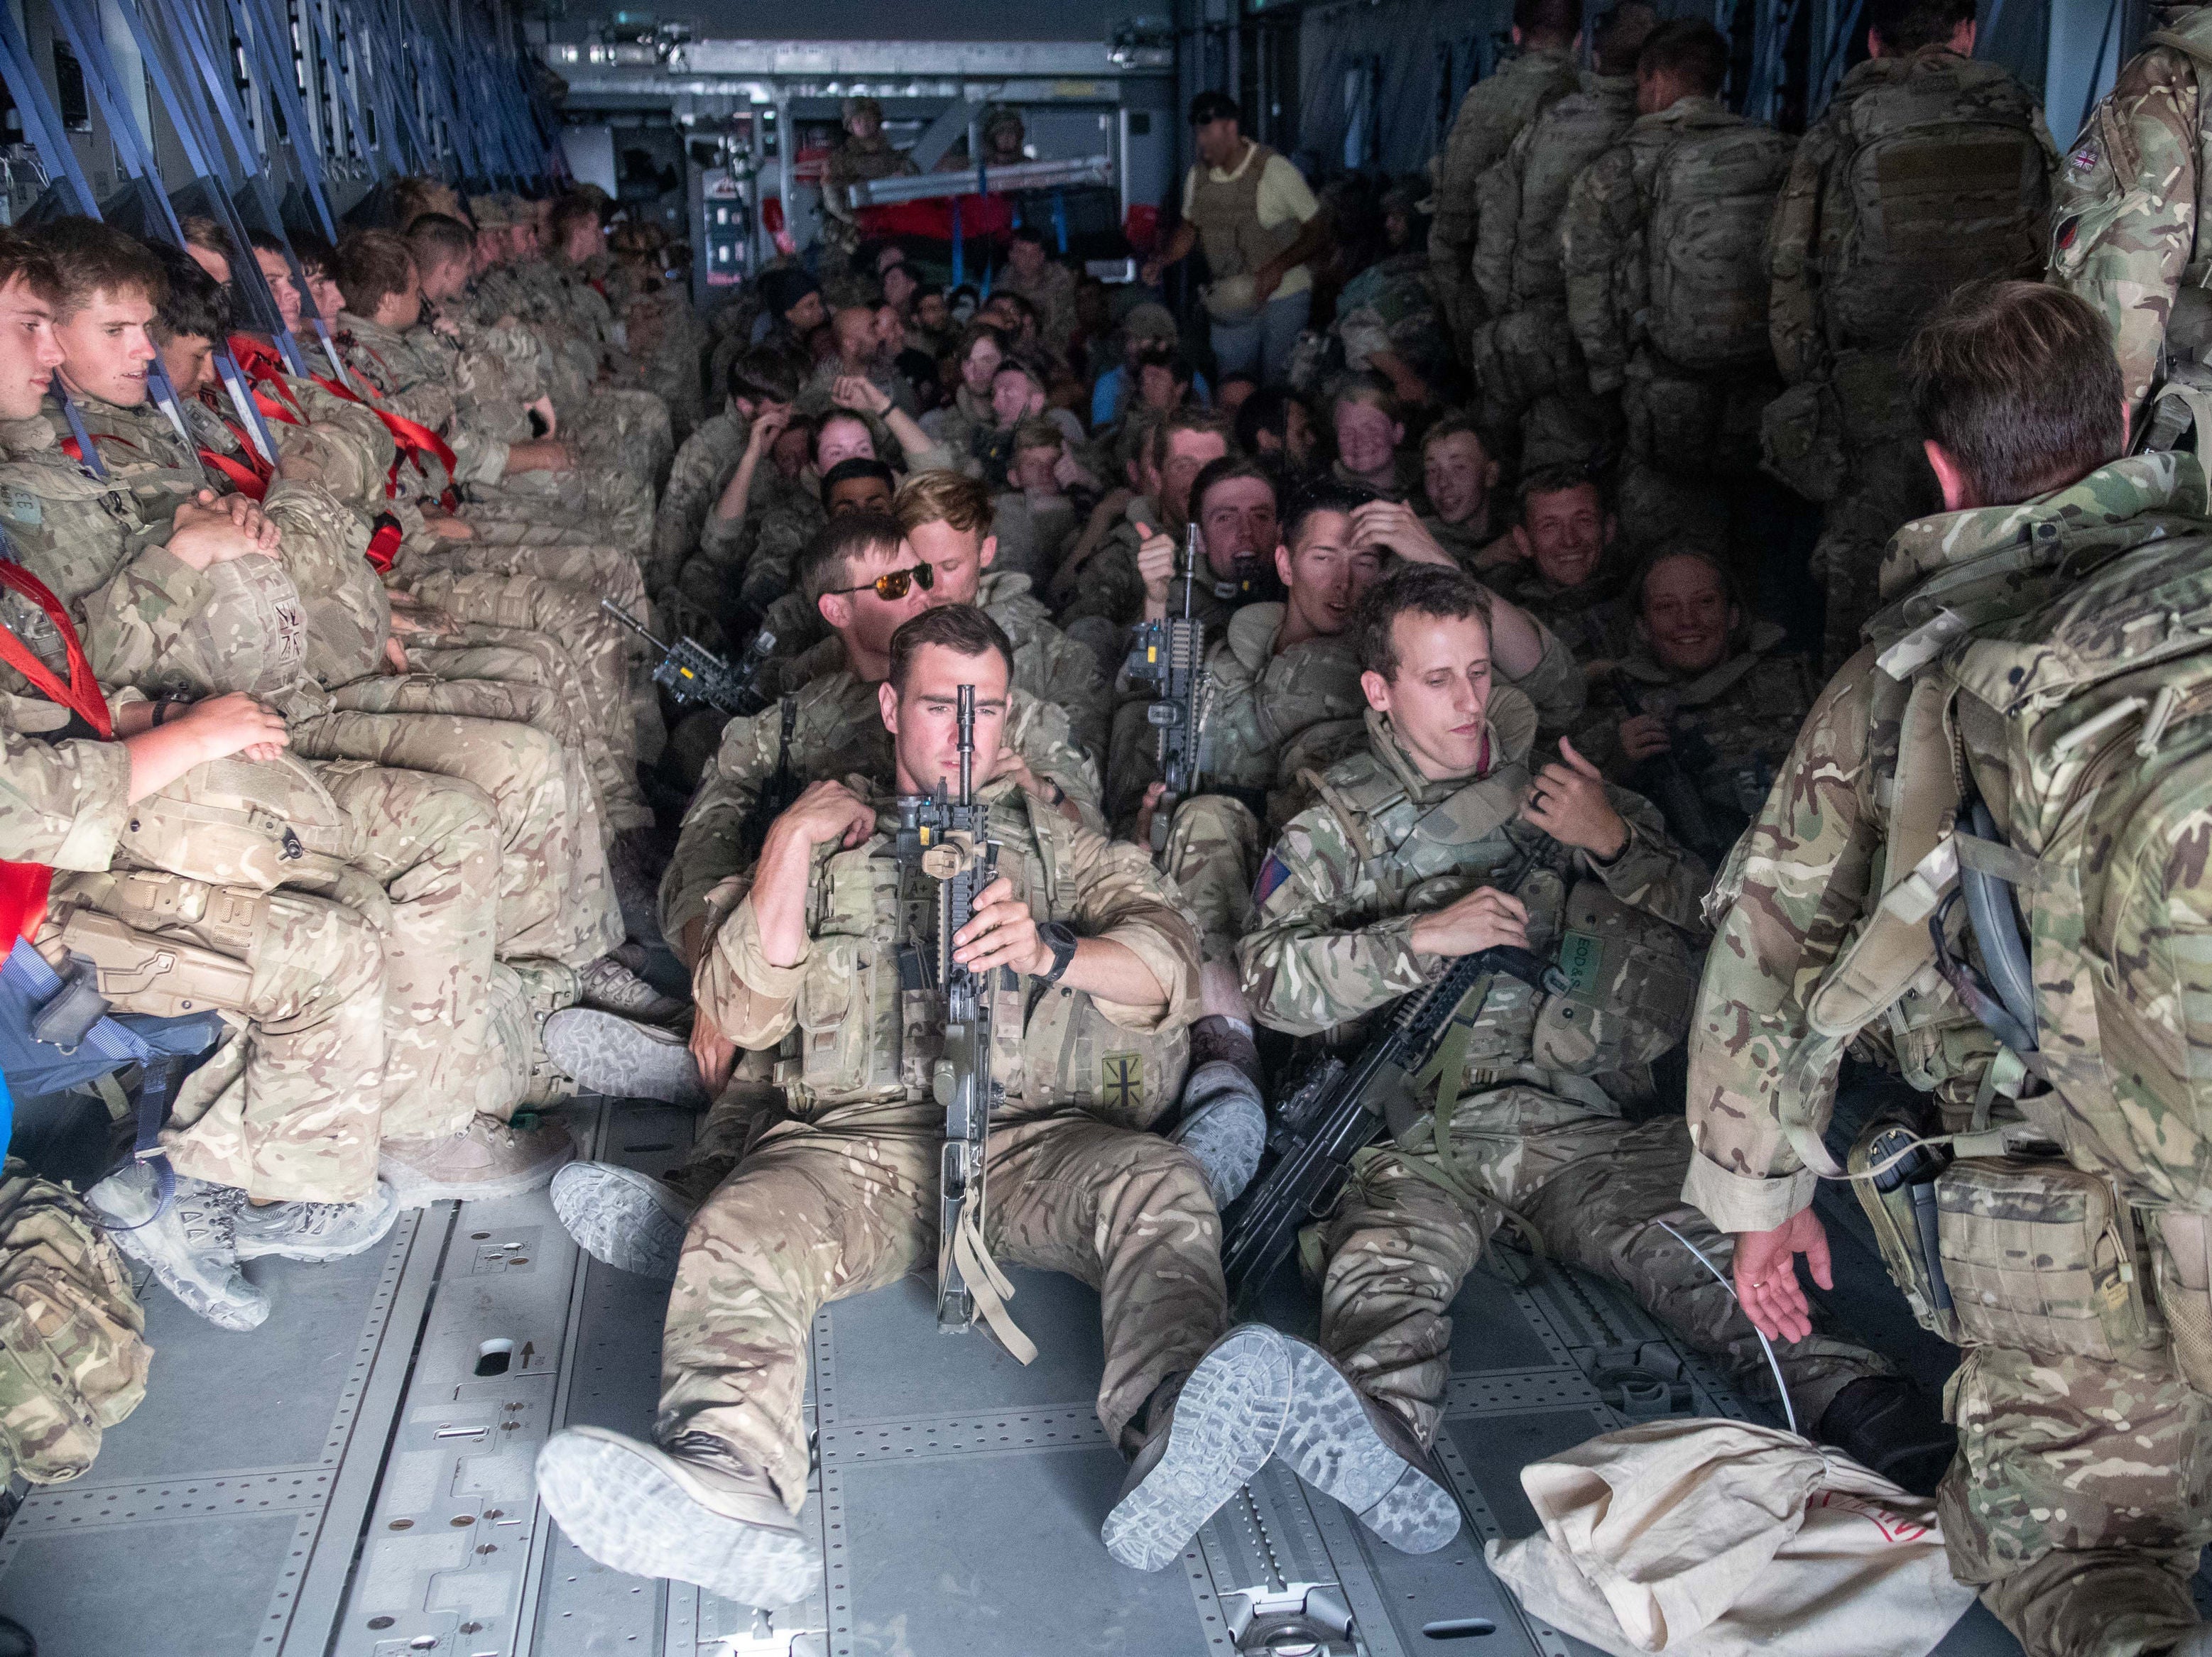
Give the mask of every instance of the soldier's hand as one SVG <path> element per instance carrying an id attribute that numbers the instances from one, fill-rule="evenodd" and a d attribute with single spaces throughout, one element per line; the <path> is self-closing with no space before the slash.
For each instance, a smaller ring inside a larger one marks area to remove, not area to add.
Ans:
<path id="1" fill-rule="evenodd" d="M 1442 909 L 1416 917 L 1410 935 L 1411 946 L 1419 954 L 1447 956 L 1463 956 L 1502 944 L 1527 948 L 1527 907 L 1516 896 L 1490 886 L 1477 889 Z"/>
<path id="2" fill-rule="evenodd" d="M 1671 736 L 1666 721 L 1656 714 L 1644 713 L 1624 719 L 1619 728 L 1619 739 L 1624 756 L 1632 762 L 1638 762 L 1671 751 Z"/>
<path id="3" fill-rule="evenodd" d="M 166 549 L 180 561 L 195 570 L 204 571 L 212 566 L 264 550 L 258 535 L 241 528 L 228 512 L 219 507 L 188 502 L 179 507 L 173 516 L 173 530 Z"/>
<path id="4" fill-rule="evenodd" d="M 1152 830 L 1155 817 L 1166 792 L 1165 781 L 1155 781 L 1147 786 L 1135 820 L 1134 831 L 1134 843 L 1149 850 L 1152 843 Z"/>
<path id="5" fill-rule="evenodd" d="M 839 781 L 824 780 L 810 785 L 772 825 L 770 832 L 795 836 L 809 847 L 836 840 L 848 850 L 861 842 L 875 828 L 875 812 Z"/>
<path id="6" fill-rule="evenodd" d="M 558 416 L 550 395 L 544 395 L 526 405 L 527 409 L 538 412 L 544 424 L 544 437 L 550 439 L 556 436 L 558 429 Z"/>
<path id="7" fill-rule="evenodd" d="M 1146 287 L 1156 287 L 1165 267 L 1163 262 L 1157 258 L 1146 259 L 1139 269 L 1139 282 Z"/>
<path id="8" fill-rule="evenodd" d="M 1738 1299 L 1753 1325 L 1771 1339 L 1792 1342 L 1807 1338 L 1812 1330 L 1809 1302 L 1796 1272 L 1796 1257 L 1802 1253 L 1815 1284 L 1825 1290 L 1833 1288 L 1829 1247 L 1823 1226 L 1808 1207 L 1774 1230 L 1735 1234 L 1733 1268 Z"/>
<path id="9" fill-rule="evenodd" d="M 1175 575 L 1180 549 L 1173 537 L 1157 531 L 1142 539 L 1138 549 L 1137 567 L 1144 585 L 1146 599 L 1155 605 L 1165 605 Z"/>
<path id="10" fill-rule="evenodd" d="M 748 432 L 748 448 L 757 452 L 770 446 L 788 426 L 793 412 L 791 404 L 768 404 L 757 412 Z"/>
<path id="11" fill-rule="evenodd" d="M 396 636 L 387 634 L 383 645 L 383 655 L 386 665 L 393 675 L 404 677 L 411 671 L 408 663 L 405 650 Z"/>
<path id="12" fill-rule="evenodd" d="M 1587 851 L 1607 862 L 1620 855 L 1629 838 L 1627 826 L 1607 798 L 1601 773 L 1564 737 L 1560 744 L 1562 760 L 1547 765 L 1534 784 L 1520 815 L 1563 844 Z"/>
<path id="13" fill-rule="evenodd" d="M 289 735 L 283 717 L 245 693 L 233 693 L 192 703 L 170 723 L 190 731 L 199 746 L 203 762 L 240 753 L 255 761 L 272 759 L 289 744 Z"/>
<path id="14" fill-rule="evenodd" d="M 880 416 L 892 406 L 892 400 L 883 390 L 864 377 L 854 375 L 840 375 L 834 380 L 830 399 L 836 407 Z"/>
<path id="15" fill-rule="evenodd" d="M 958 964 L 979 974 L 1005 966 L 1033 976 L 1050 968 L 1050 952 L 1041 942 L 1036 922 L 1027 904 L 1016 898 L 1011 879 L 1002 875 L 979 894 L 969 921 L 955 932 L 953 959 Z"/>
<path id="16" fill-rule="evenodd" d="M 719 1095 L 730 1079 L 738 1050 L 734 1043 L 726 1039 L 702 1007 L 696 1016 L 688 1044 L 703 1085 L 710 1098 Z"/>
<path id="17" fill-rule="evenodd" d="M 425 517 L 424 522 L 426 529 L 441 538 L 457 541 L 467 541 L 475 538 L 476 532 L 471 524 L 456 517 L 440 515 Z"/>
<path id="18" fill-rule="evenodd" d="M 1377 500 L 1361 504 L 1351 515 L 1351 546 L 1355 549 L 1374 549 L 1391 551 L 1412 561 L 1456 568 L 1456 561 L 1442 547 L 1408 507 L 1401 503 Z"/>

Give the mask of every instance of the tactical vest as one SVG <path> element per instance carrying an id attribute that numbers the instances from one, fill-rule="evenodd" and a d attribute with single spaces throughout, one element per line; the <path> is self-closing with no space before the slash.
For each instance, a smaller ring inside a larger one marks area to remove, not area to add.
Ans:
<path id="1" fill-rule="evenodd" d="M 1224 183 L 1211 179 L 1212 169 L 1200 163 L 1194 170 L 1194 181 L 1189 217 L 1198 231 L 1214 282 L 1251 273 L 1291 246 L 1303 228 L 1294 218 L 1272 228 L 1261 227 L 1257 207 L 1261 178 L 1274 151 L 1255 142 L 1240 173 Z"/>
<path id="2" fill-rule="evenodd" d="M 2212 1108 L 2206 1103 L 2197 921 L 2157 889 L 2187 870 L 2212 800 L 2212 653 L 2191 622 L 2212 598 L 2212 534 L 2185 524 L 2093 565 L 2100 530 L 2093 521 L 2069 535 L 2047 517 L 2027 526 L 2039 551 L 2026 580 L 1993 584 L 1984 568 L 1924 582 L 1906 615 L 1926 618 L 1880 653 L 1869 713 L 1871 729 L 1895 731 L 1893 754 L 1875 750 L 1875 799 L 1889 801 L 1870 889 L 1881 894 L 1807 998 L 1813 1037 L 1791 1053 L 1780 1092 L 1783 1127 L 1809 1168 L 1843 1176 L 1804 1115 L 1804 1102 L 1845 1044 L 1874 1019 L 1904 1028 L 1964 1007 L 1987 1026 L 1994 1046 L 1970 1131 L 1951 1141 L 1958 1160 L 1936 1183 L 1942 1259 L 1954 1306 L 1936 1312 L 1920 1254 L 1873 1189 L 1866 1144 L 1850 1161 L 1887 1258 L 1924 1322 L 1954 1339 L 2145 1363 L 2172 1336 L 2173 1360 L 2195 1386 L 2212 1385 L 2212 1230 L 2205 1226 L 2205 1170 L 2212 1165 Z M 2197 467 L 2194 458 L 2160 457 L 2105 469 L 2124 489 L 2124 467 Z M 2202 513 L 2207 505 L 2201 471 L 2172 510 Z M 1990 815 L 1985 824 L 1965 809 L 1969 782 Z M 1996 1102 L 2008 1094 L 2022 1120 L 2006 1127 Z"/>
<path id="3" fill-rule="evenodd" d="M 2039 139 L 2041 118 L 2032 96 L 1996 64 L 1954 59 L 1869 86 L 1844 106 L 1843 158 L 1830 184 L 1827 207 L 1842 219 L 1820 238 L 1822 306 L 1832 349 L 1899 348 L 1936 304 L 1958 287 L 1978 277 L 2039 276 L 2047 249 L 2051 194 L 2048 157 Z"/>
<path id="4" fill-rule="evenodd" d="M 935 884 L 925 876 L 905 876 L 876 841 L 829 856 L 817 874 L 811 945 L 795 999 L 796 1028 L 784 1043 L 774 1075 L 796 1115 L 837 1104 L 925 1100 L 943 1047 L 942 994 L 903 980 L 900 940 L 928 938 Z M 1025 1113 L 1075 1105 L 1118 1126 L 1150 1128 L 1178 1099 L 1189 1053 L 1187 1028 L 1143 1035 L 1115 1025 L 1099 1012 L 1088 992 L 1001 972 L 993 992 L 993 1073 L 1013 1110 Z M 1073 829 L 1055 810 L 1030 805 L 1024 793 L 994 811 L 1006 819 L 1000 865 L 1035 911 L 1054 919 L 1073 920 L 1076 901 L 1064 876 Z M 1026 827 L 1012 816 L 1025 809 Z"/>
<path id="5" fill-rule="evenodd" d="M 1554 964 L 1559 975 L 1540 988 L 1502 974 L 1486 981 L 1468 1047 L 1468 1090 L 1512 1079 L 1529 1080 L 1597 1108 L 1615 1110 L 1650 1092 L 1647 1065 L 1684 1041 L 1695 992 L 1698 964 L 1679 928 L 1620 902 L 1596 877 L 1574 873 L 1571 852 L 1516 817 L 1530 778 L 1524 762 L 1508 762 L 1440 802 L 1425 806 L 1413 799 L 1396 774 L 1369 750 L 1342 762 L 1315 783 L 1322 804 L 1337 818 L 1361 862 L 1361 878 L 1375 886 L 1380 913 L 1426 913 L 1443 908 L 1477 887 L 1505 881 L 1527 907 L 1529 950 Z"/>
<path id="6" fill-rule="evenodd" d="M 1566 293 L 1559 232 L 1571 186 L 1579 173 L 1620 140 L 1636 118 L 1634 77 L 1586 76 L 1582 90 L 1554 102 L 1516 138 L 1510 156 L 1477 182 L 1479 229 L 1473 272 L 1488 305 L 1501 313 L 1540 302 L 1563 302 Z"/>
<path id="7" fill-rule="evenodd" d="M 1771 365 L 1766 244 L 1777 197 L 1790 170 L 1795 142 L 1765 127 L 1731 119 L 1724 125 L 1686 125 L 1651 167 L 1645 245 L 1647 266 L 1644 330 L 1655 349 L 1686 369 L 1711 372 Z"/>

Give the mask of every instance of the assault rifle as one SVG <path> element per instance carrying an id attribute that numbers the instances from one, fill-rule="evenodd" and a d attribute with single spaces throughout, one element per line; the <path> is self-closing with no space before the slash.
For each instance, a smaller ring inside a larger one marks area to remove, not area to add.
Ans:
<path id="1" fill-rule="evenodd" d="M 663 642 L 611 599 L 603 599 L 603 610 L 652 646 L 659 653 L 652 677 L 682 706 L 706 705 L 735 716 L 749 716 L 766 707 L 768 700 L 757 688 L 760 672 L 775 648 L 776 636 L 764 627 L 757 633 L 734 669 L 688 636 L 672 646 Z"/>
<path id="2" fill-rule="evenodd" d="M 1195 523 L 1188 525 L 1183 615 L 1139 625 L 1125 668 L 1131 688 L 1152 698 L 1146 715 L 1157 731 L 1157 757 L 1166 791 L 1152 821 L 1152 850 L 1164 850 L 1175 804 L 1196 788 L 1206 687 L 1204 624 L 1191 616 L 1192 596 L 1200 554 L 1200 530 Z"/>
<path id="3" fill-rule="evenodd" d="M 805 786 L 791 764 L 791 745 L 796 722 L 799 699 L 793 694 L 781 697 L 781 722 L 777 763 L 774 771 L 738 824 L 737 839 L 745 866 L 757 860 L 770 824 L 793 804 Z"/>
<path id="4" fill-rule="evenodd" d="M 1329 1212 L 1341 1190 L 1354 1156 L 1384 1131 L 1384 1102 L 1402 1090 L 1437 1052 L 1463 1000 L 1487 977 L 1504 973 L 1536 987 L 1559 987 L 1546 981 L 1557 971 L 1525 947 L 1499 945 L 1453 959 L 1431 984 L 1404 997 L 1350 1063 L 1331 1057 L 1284 1103 L 1280 1124 L 1270 1136 L 1281 1152 L 1270 1173 L 1237 1205 L 1225 1223 L 1222 1259 L 1232 1306 L 1260 1290 L 1291 1251 L 1301 1226 Z M 1517 873 L 1498 884 L 1503 890 L 1518 885 Z M 1524 872 L 1533 853 L 1517 865 Z"/>
<path id="5" fill-rule="evenodd" d="M 1711 865 L 1729 850 L 1734 838 L 1723 835 L 1712 822 L 1712 814 L 1681 757 L 1671 748 L 1638 763 L 1636 780 L 1650 785 L 1644 790 L 1660 808 L 1671 829 L 1686 846 Z M 1614 668 L 1611 676 L 1616 694 L 1627 716 L 1639 717 L 1646 711 L 1633 681 L 1623 671 Z M 1681 733 L 1670 730 L 1670 737 L 1680 739 Z"/>
<path id="6" fill-rule="evenodd" d="M 945 1111 L 945 1135 L 941 1154 L 938 1326 L 943 1332 L 964 1332 L 982 1315 L 1017 1355 L 1024 1344 L 1000 1305 L 1013 1290 L 990 1259 L 984 1239 L 987 1142 L 991 1114 L 1003 1085 L 991 1076 L 991 978 L 954 962 L 954 937 L 973 915 L 979 895 L 997 878 L 999 844 L 989 837 L 988 807 L 975 799 L 973 783 L 975 689 L 962 684 L 957 700 L 959 793 L 949 801 L 941 780 L 934 794 L 901 796 L 897 801 L 898 826 L 891 851 L 904 872 L 916 871 L 935 881 L 935 950 L 931 960 L 911 943 L 900 946 L 901 989 L 926 989 L 945 998 L 945 1047 L 932 1077 L 934 1097 Z"/>

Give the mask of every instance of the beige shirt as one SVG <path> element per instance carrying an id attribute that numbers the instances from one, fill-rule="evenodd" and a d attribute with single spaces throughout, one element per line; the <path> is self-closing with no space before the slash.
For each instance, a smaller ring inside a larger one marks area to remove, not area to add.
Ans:
<path id="1" fill-rule="evenodd" d="M 1273 228 L 1293 219 L 1302 226 L 1319 212 L 1319 203 L 1297 169 L 1285 157 L 1277 153 L 1268 157 L 1257 188 L 1256 215 L 1262 228 Z M 1271 298 L 1283 298 L 1310 290 L 1312 282 L 1310 268 L 1301 264 L 1286 273 Z M 1251 164 L 1260 147 L 1248 140 L 1244 155 L 1235 169 L 1207 168 L 1208 179 L 1216 185 L 1236 181 Z M 1190 215 L 1200 167 L 1194 164 L 1187 174 L 1182 211 L 1187 219 Z"/>

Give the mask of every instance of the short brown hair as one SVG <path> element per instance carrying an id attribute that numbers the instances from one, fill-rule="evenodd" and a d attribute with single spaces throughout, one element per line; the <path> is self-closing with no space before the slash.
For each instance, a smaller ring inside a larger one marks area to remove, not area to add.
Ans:
<path id="1" fill-rule="evenodd" d="M 1644 0 L 1620 0 L 1598 16 L 1594 31 L 1593 64 L 1601 76 L 1620 76 L 1631 74 L 1638 65 L 1638 53 L 1660 21 L 1656 9 Z"/>
<path id="2" fill-rule="evenodd" d="M 168 288 L 161 265 L 148 248 L 130 235 L 96 220 L 69 215 L 40 227 L 34 240 L 51 262 L 57 284 L 55 301 L 58 313 L 64 318 L 85 307 L 100 293 L 123 296 L 139 292 L 157 307 L 166 300 Z"/>
<path id="3" fill-rule="evenodd" d="M 1444 414 L 1430 425 L 1421 438 L 1420 451 L 1424 455 L 1436 444 L 1451 436 L 1467 434 L 1474 436 L 1483 450 L 1486 458 L 1495 458 L 1495 446 L 1474 416 L 1464 410 L 1453 410 Z"/>
<path id="4" fill-rule="evenodd" d="M 1559 494 L 1587 487 L 1595 494 L 1601 512 L 1607 509 L 1609 505 L 1601 481 L 1588 465 L 1572 463 L 1564 463 L 1538 468 L 1524 475 L 1515 495 L 1521 518 L 1525 520 L 1528 502 L 1535 496 Z"/>
<path id="5" fill-rule="evenodd" d="M 237 258 L 235 245 L 223 227 L 210 215 L 196 215 L 186 216 L 180 221 L 179 227 L 185 244 L 217 254 L 228 263 Z"/>
<path id="6" fill-rule="evenodd" d="M 15 228 L 0 226 L 0 289 L 21 278 L 35 295 L 52 303 L 58 303 L 61 282 L 52 258 L 43 248 Z"/>
<path id="7" fill-rule="evenodd" d="M 417 215 L 404 232 L 405 242 L 415 259 L 418 271 L 434 266 L 441 267 L 455 259 L 471 260 L 474 253 L 474 231 L 463 221 L 441 213 L 426 212 Z"/>
<path id="8" fill-rule="evenodd" d="M 904 531 L 896 518 L 878 513 L 852 513 L 830 519 L 800 551 L 795 561 L 794 579 L 811 603 L 848 585 L 852 561 L 885 549 L 894 550 L 904 542 Z"/>
<path id="9" fill-rule="evenodd" d="M 996 652 L 1005 664 L 1011 684 L 1014 646 L 1001 627 L 981 609 L 968 604 L 948 604 L 925 610 L 901 625 L 890 640 L 888 683 L 902 696 L 915 659 L 923 647 L 933 646 L 946 648 L 961 656 L 976 658 Z"/>
<path id="10" fill-rule="evenodd" d="M 568 235 L 576 225 L 586 220 L 598 223 L 599 217 L 599 209 L 591 198 L 580 194 L 572 193 L 557 199 L 551 209 L 549 226 L 550 234 L 556 246 L 565 242 Z"/>
<path id="11" fill-rule="evenodd" d="M 2124 390 L 2110 332 L 2088 303 L 2063 289 L 2025 280 L 1990 280 L 1967 284 L 1949 295 L 1906 345 L 1902 362 L 1921 432 L 1956 461 L 1980 504 L 2013 505 L 2071 481 L 2122 454 L 2125 446 Z"/>
<path id="12" fill-rule="evenodd" d="M 1024 417 L 1016 422 L 1012 435 L 1012 452 L 1018 454 L 1025 451 L 1046 448 L 1060 449 L 1065 445 L 1066 436 L 1060 427 L 1043 414 Z"/>
<path id="13" fill-rule="evenodd" d="M 1171 438 L 1176 434 L 1188 432 L 1218 434 L 1223 440 L 1228 453 L 1235 454 L 1237 451 L 1233 422 L 1229 416 L 1202 408 L 1181 408 L 1170 412 L 1153 427 L 1149 445 L 1150 463 L 1156 470 L 1164 469 Z"/>
<path id="14" fill-rule="evenodd" d="M 1407 564 L 1370 588 L 1362 598 L 1353 624 L 1358 661 L 1363 672 L 1375 672 L 1386 680 L 1394 680 L 1400 665 L 1394 635 L 1395 622 L 1402 615 L 1412 614 L 1446 621 L 1479 616 L 1487 634 L 1491 625 L 1491 596 L 1487 589 L 1462 570 L 1427 564 Z"/>
<path id="15" fill-rule="evenodd" d="M 976 343 L 985 339 L 990 340 L 1004 356 L 1012 349 L 1012 339 L 1005 331 L 988 322 L 971 321 L 960 337 L 954 359 L 957 365 L 964 365 Z"/>
<path id="16" fill-rule="evenodd" d="M 403 233 L 410 231 L 416 218 L 433 212 L 443 213 L 451 199 L 439 181 L 419 176 L 408 176 L 397 180 L 390 186 L 387 197 L 394 227 Z"/>
<path id="17" fill-rule="evenodd" d="M 914 529 L 942 521 L 958 531 L 988 537 L 993 530 L 994 513 L 991 493 L 981 481 L 946 470 L 928 470 L 914 474 L 897 491 L 891 511 L 903 530 L 910 534 Z"/>
<path id="18" fill-rule="evenodd" d="M 1725 81 L 1729 58 L 1729 43 L 1714 25 L 1703 18 L 1677 17 L 1661 24 L 1645 40 L 1634 66 L 1639 77 L 1669 72 L 1680 79 L 1695 96 L 1717 96 Z"/>
<path id="19" fill-rule="evenodd" d="M 1886 51 L 1901 57 L 1927 46 L 1948 42 L 1958 27 L 1976 18 L 1978 9 L 1974 0 L 1868 0 L 1866 21 L 1872 32 L 1880 35 Z"/>
<path id="20" fill-rule="evenodd" d="M 330 272 L 339 287 L 349 313 L 368 319 L 388 295 L 404 292 L 415 263 L 407 240 L 390 231 L 368 230 L 350 234 L 338 244 L 336 270 Z"/>
<path id="21" fill-rule="evenodd" d="M 1347 373 L 1333 383 L 1328 391 L 1327 409 L 1332 428 L 1336 409 L 1346 402 L 1365 404 L 1378 410 L 1395 423 L 1403 423 L 1404 410 L 1391 384 L 1379 374 L 1372 372 Z"/>

